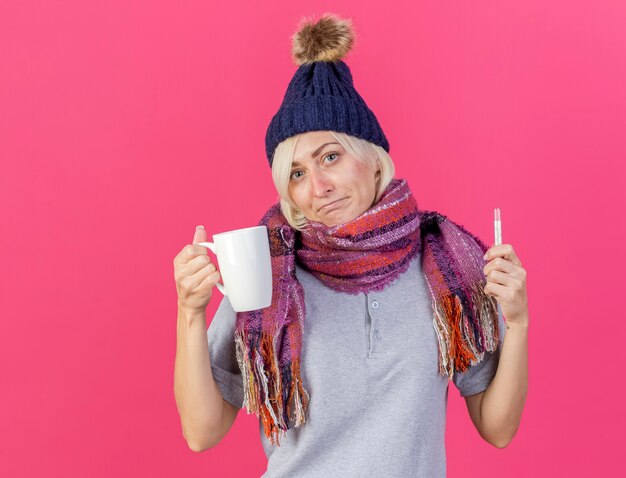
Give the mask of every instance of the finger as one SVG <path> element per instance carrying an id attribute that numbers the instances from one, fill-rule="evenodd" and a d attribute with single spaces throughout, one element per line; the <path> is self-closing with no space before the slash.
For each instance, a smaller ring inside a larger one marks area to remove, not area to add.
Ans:
<path id="1" fill-rule="evenodd" d="M 505 285 L 499 284 L 489 281 L 484 288 L 485 293 L 493 296 L 502 302 L 509 303 L 513 301 L 517 293 L 517 289 L 518 285 L 514 283 L 510 285 Z M 512 280 L 515 282 L 515 279 Z"/>
<path id="2" fill-rule="evenodd" d="M 189 244 L 184 247 L 176 257 L 174 261 L 175 264 L 187 264 L 198 256 L 201 255 L 208 255 L 207 252 L 208 249 L 205 246 Z"/>
<path id="3" fill-rule="evenodd" d="M 202 287 L 207 286 L 213 287 L 219 281 L 221 277 L 219 271 L 215 271 L 205 277 L 198 287 Z"/>
<path id="4" fill-rule="evenodd" d="M 202 254 L 195 257 L 184 266 L 181 273 L 185 275 L 192 275 L 204 268 L 208 268 L 209 272 L 213 272 L 217 269 L 214 263 L 213 263 L 208 255 L 202 255 Z"/>
<path id="5" fill-rule="evenodd" d="M 499 300 L 501 300 L 507 290 L 506 286 L 489 281 L 484 288 L 484 292 L 494 297 Z"/>
<path id="6" fill-rule="evenodd" d="M 192 244 L 197 244 L 200 242 L 206 242 L 207 240 L 207 235 L 206 231 L 202 225 L 198 225 L 195 231 L 193 240 Z"/>
<path id="7" fill-rule="evenodd" d="M 488 273 L 486 277 L 488 283 L 490 282 L 496 284 L 500 284 L 506 286 L 512 286 L 515 279 L 508 274 L 497 270 L 493 270 Z"/>
<path id="8" fill-rule="evenodd" d="M 514 250 L 512 244 L 501 244 L 497 245 L 494 245 L 489 249 L 485 252 L 484 259 L 488 261 L 493 259 L 497 257 L 501 257 L 508 260 L 517 265 L 522 265 Z"/>
<path id="9" fill-rule="evenodd" d="M 174 260 L 174 264 L 185 264 L 187 263 L 199 255 L 207 255 L 207 248 L 204 246 L 197 246 L 196 244 L 200 242 L 205 242 L 207 238 L 206 232 L 202 226 L 197 226 L 193 238 L 192 243 L 184 247 L 176 256 Z"/>
<path id="10" fill-rule="evenodd" d="M 194 290 L 200 288 L 202 284 L 206 279 L 208 277 L 218 272 L 212 264 L 202 268 L 192 275 L 190 276 L 189 283 L 189 287 Z"/>
<path id="11" fill-rule="evenodd" d="M 485 264 L 483 270 L 486 276 L 491 270 L 499 270 L 503 272 L 509 273 L 513 273 L 516 267 L 513 263 L 505 259 L 500 257 L 496 257 Z"/>

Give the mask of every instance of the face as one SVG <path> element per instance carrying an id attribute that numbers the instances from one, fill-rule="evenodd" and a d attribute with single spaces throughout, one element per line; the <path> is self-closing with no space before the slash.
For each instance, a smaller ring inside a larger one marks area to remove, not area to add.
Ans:
<path id="1" fill-rule="evenodd" d="M 328 226 L 343 224 L 351 221 L 365 212 L 373 205 L 376 194 L 376 176 L 378 169 L 372 170 L 343 148 L 329 131 L 312 131 L 300 135 L 297 142 L 289 182 L 289 192 L 292 199 L 308 220 L 320 222 Z"/>

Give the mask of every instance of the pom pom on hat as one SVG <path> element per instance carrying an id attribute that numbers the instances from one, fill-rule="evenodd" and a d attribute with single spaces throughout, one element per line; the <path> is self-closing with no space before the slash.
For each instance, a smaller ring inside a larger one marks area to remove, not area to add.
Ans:
<path id="1" fill-rule="evenodd" d="M 298 31 L 292 37 L 293 42 L 292 53 L 294 61 L 298 66 L 319 61 L 335 62 L 341 59 L 351 50 L 354 40 L 354 31 L 350 19 L 341 19 L 334 14 L 326 13 L 315 23 L 306 19 L 302 21 Z"/>
<path id="2" fill-rule="evenodd" d="M 290 82 L 278 112 L 274 115 L 267 129 L 265 141 L 268 163 L 272 166 L 275 149 L 284 140 L 292 136 L 310 131 L 332 131 L 341 132 L 372 142 L 389 152 L 389 143 L 376 117 L 354 87 L 352 76 L 349 67 L 342 59 L 352 49 L 355 38 L 351 20 L 338 18 L 335 14 L 326 13 L 316 23 L 304 18 L 293 37 L 292 56 L 298 68 Z"/>

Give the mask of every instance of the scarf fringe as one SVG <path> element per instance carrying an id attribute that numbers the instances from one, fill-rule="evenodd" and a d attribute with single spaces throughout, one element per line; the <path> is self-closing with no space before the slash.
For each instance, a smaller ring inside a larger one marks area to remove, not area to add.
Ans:
<path id="1" fill-rule="evenodd" d="M 497 306 L 495 299 L 485 293 L 483 289 L 484 283 L 473 283 L 470 287 L 471 291 L 469 299 L 472 306 L 472 310 L 464 310 L 462 303 L 457 295 L 447 294 L 438 300 L 433 300 L 432 305 L 434 314 L 433 323 L 437 336 L 439 348 L 439 371 L 452 379 L 455 372 L 463 372 L 483 359 L 485 351 L 492 352 L 496 350 L 499 340 L 499 328 Z"/>
<path id="2" fill-rule="evenodd" d="M 242 372 L 244 388 L 244 404 L 248 414 L 254 413 L 262 421 L 265 435 L 272 444 L 280 446 L 280 441 L 286 434 L 287 430 L 305 423 L 309 400 L 309 396 L 302 385 L 299 360 L 295 360 L 291 363 L 284 366 L 282 371 L 276 359 L 274 343 L 272 337 L 268 334 L 262 334 L 260 342 L 252 340 L 243 332 L 237 331 L 235 335 L 237 361 Z M 284 382 L 287 390 L 281 389 Z M 253 346 L 254 342 L 258 342 L 258 347 Z"/>

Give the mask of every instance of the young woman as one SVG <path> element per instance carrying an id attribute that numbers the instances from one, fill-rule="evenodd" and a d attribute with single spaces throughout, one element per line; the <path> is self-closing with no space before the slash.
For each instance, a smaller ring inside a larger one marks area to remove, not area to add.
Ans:
<path id="1" fill-rule="evenodd" d="M 376 118 L 355 89 L 349 68 L 341 59 L 353 45 L 351 22 L 328 14 L 315 23 L 306 23 L 294 37 L 294 56 L 299 66 L 266 133 L 266 152 L 280 201 L 269 209 L 261 221 L 269 228 L 274 296 L 269 308 L 237 314 L 224 296 L 204 338 L 206 327 L 205 309 L 219 275 L 201 243 L 207 234 L 199 227 L 192 244 L 184 247 L 174 261 L 179 306 L 175 390 L 184 435 L 192 449 L 200 451 L 217 445 L 231 427 L 240 407 L 259 415 L 260 437 L 269 462 L 265 477 L 374 476 L 445 476 L 445 414 L 450 379 L 466 400 L 469 414 L 481 437 L 498 448 L 507 446 L 518 429 L 526 395 L 528 312 L 525 281 L 526 273 L 510 243 L 487 248 L 476 236 L 438 212 L 420 210 L 406 181 L 395 178 L 387 140 Z"/>

